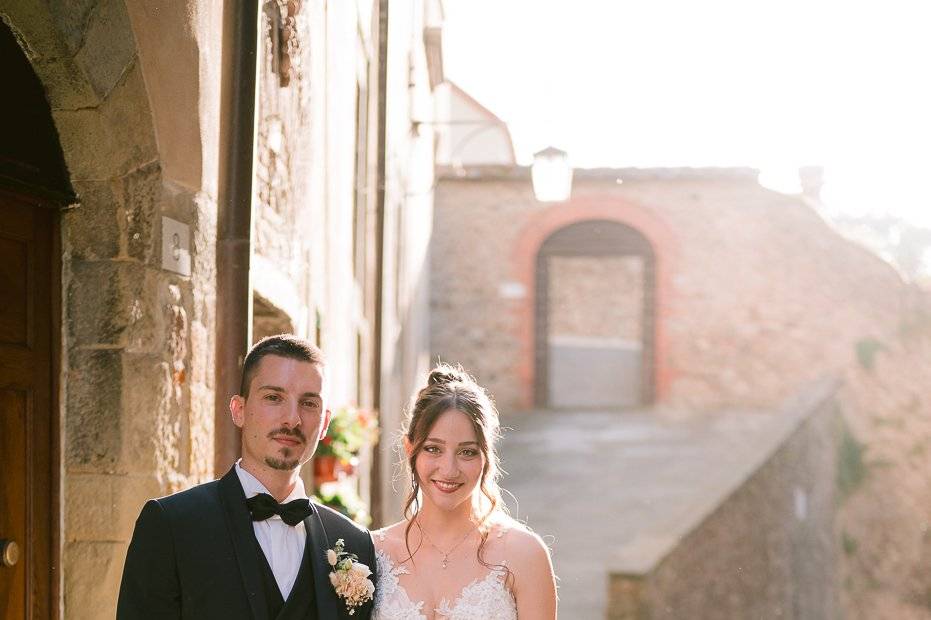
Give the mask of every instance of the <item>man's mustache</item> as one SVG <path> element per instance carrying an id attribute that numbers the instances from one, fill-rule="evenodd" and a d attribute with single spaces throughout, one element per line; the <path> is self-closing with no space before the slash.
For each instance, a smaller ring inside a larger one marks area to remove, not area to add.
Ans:
<path id="1" fill-rule="evenodd" d="M 298 439 L 302 442 L 306 442 L 306 438 L 302 431 L 298 428 L 282 427 L 269 433 L 267 437 L 272 438 L 276 436 L 292 436 Z"/>

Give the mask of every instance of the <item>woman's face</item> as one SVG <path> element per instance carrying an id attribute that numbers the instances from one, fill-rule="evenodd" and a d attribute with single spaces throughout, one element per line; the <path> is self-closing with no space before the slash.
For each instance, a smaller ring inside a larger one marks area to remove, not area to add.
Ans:
<path id="1" fill-rule="evenodd" d="M 485 459 L 478 442 L 478 438 L 469 417 L 461 411 L 451 409 L 440 414 L 431 428 L 414 463 L 425 503 L 429 502 L 439 509 L 449 511 L 458 509 L 467 503 L 471 511 L 471 499 L 480 482 Z"/>

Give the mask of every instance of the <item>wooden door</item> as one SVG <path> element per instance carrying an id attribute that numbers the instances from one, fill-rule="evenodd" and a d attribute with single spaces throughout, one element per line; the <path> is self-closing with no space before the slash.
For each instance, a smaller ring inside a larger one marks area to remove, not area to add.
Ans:
<path id="1" fill-rule="evenodd" d="M 52 210 L 30 205 L 28 199 L 11 197 L 0 191 L 0 540 L 13 542 L 18 548 L 19 559 L 11 567 L 0 559 L 0 619 L 12 620 L 47 618 L 51 616 L 53 537 L 58 525 L 53 518 L 52 471 L 52 327 L 53 251 L 56 247 L 52 240 L 55 214 Z"/>

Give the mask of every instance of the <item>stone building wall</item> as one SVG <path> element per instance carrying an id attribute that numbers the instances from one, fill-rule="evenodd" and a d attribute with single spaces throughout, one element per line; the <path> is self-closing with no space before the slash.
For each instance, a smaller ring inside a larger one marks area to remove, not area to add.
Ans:
<path id="1" fill-rule="evenodd" d="M 794 388 L 852 361 L 853 343 L 876 332 L 894 330 L 902 314 L 902 284 L 895 272 L 878 258 L 838 236 L 803 200 L 760 188 L 751 170 L 647 170 L 577 171 L 571 201 L 558 204 L 536 203 L 525 170 L 475 170 L 464 178 L 444 178 L 438 184 L 431 270 L 432 354 L 461 363 L 487 384 L 504 410 L 523 410 L 533 406 L 533 351 L 534 267 L 537 250 L 548 235 L 571 223 L 595 219 L 616 220 L 640 231 L 652 243 L 656 259 L 655 384 L 658 403 L 692 409 L 710 409 L 730 404 L 771 405 L 786 397 Z"/>
<path id="2" fill-rule="evenodd" d="M 350 250 L 352 234 L 355 135 L 355 115 L 340 112 L 356 108 L 354 64 L 360 51 L 372 45 L 358 42 L 359 18 L 355 2 L 328 7 L 327 3 L 266 0 L 261 4 L 255 158 L 253 252 L 250 265 L 253 296 L 252 341 L 285 331 L 316 341 L 328 357 L 328 406 L 335 409 L 355 402 L 359 391 L 357 354 L 368 360 L 365 351 L 356 353 L 356 337 L 363 312 L 360 298 L 347 293 L 354 289 Z M 349 71 L 329 72 L 334 58 L 341 58 Z M 310 464 L 302 472 L 307 489 L 314 489 Z"/>
<path id="3" fill-rule="evenodd" d="M 542 206 L 535 203 L 528 179 L 524 182 L 476 181 L 441 178 L 437 186 L 430 266 L 431 355 L 448 362 L 460 363 L 488 388 L 501 409 L 510 410 L 529 406 L 517 370 L 521 336 L 515 329 L 518 305 L 529 293 L 526 283 L 518 280 L 512 264 L 515 245 L 524 220 Z"/>
<path id="4" fill-rule="evenodd" d="M 380 420 L 383 440 L 380 451 L 363 459 L 359 489 L 367 500 L 374 483 L 382 498 L 381 519 L 390 520 L 401 513 L 393 487 L 397 458 L 392 439 L 401 426 L 404 410 L 428 364 L 427 247 L 432 223 L 434 136 L 429 125 L 412 132 L 412 121 L 433 108 L 433 91 L 423 33 L 427 26 L 425 1 L 389 5 L 388 64 L 385 171 L 384 240 L 381 256 L 375 255 L 376 193 L 375 180 L 378 71 L 376 2 L 278 2 L 284 20 L 289 7 L 299 6 L 294 22 L 299 42 L 293 49 L 290 83 L 283 87 L 272 62 L 269 8 L 263 16 L 262 56 L 257 147 L 254 282 L 264 310 L 273 306 L 278 322 L 261 319 L 257 329 L 289 319 L 296 333 L 318 339 L 330 363 L 329 388 L 332 407 L 354 404 L 371 408 L 375 383 L 380 383 Z M 368 111 L 368 143 L 356 125 L 360 108 Z M 368 478 L 369 458 L 379 459 L 381 479 L 373 481 Z M 375 307 L 375 273 L 381 261 L 381 309 Z M 367 168 L 357 169 L 357 158 L 362 147 L 367 146 Z M 381 342 L 374 342 L 375 314 L 381 312 Z M 381 376 L 372 376 L 373 361 L 380 348 Z M 356 262 L 356 243 L 362 258 Z"/>
<path id="5" fill-rule="evenodd" d="M 804 416 L 804 421 L 780 447 L 744 484 L 725 500 L 646 575 L 612 574 L 609 581 L 608 618 L 615 620 L 670 620 L 682 618 L 729 620 L 736 618 L 782 618 L 796 620 L 817 620 L 838 617 L 834 527 L 836 466 L 835 453 L 839 409 L 833 395 Z"/>
<path id="6" fill-rule="evenodd" d="M 301 3 L 272 1 L 262 3 L 258 40 L 260 45 L 257 90 L 254 193 L 253 287 L 264 303 L 286 316 L 297 334 L 307 337 L 313 324 L 310 289 L 310 265 L 317 264 L 312 249 L 319 243 L 322 231 L 314 232 L 325 225 L 323 195 L 316 187 L 319 182 L 312 163 L 324 154 L 320 116 L 315 108 L 321 107 L 315 98 L 312 77 L 325 75 L 318 68 L 328 51 L 325 46 L 326 25 L 320 19 L 322 12 L 318 2 Z"/>

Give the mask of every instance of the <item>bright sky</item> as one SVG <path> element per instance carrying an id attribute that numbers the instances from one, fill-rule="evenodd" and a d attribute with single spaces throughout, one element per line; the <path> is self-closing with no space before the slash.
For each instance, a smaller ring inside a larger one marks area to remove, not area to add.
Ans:
<path id="1" fill-rule="evenodd" d="M 746 165 L 766 170 L 812 164 L 826 166 L 826 186 L 822 197 L 831 209 L 852 213 L 889 212 L 931 227 L 931 3 L 924 0 L 844 1 L 824 0 L 445 0 L 445 69 L 447 76 L 509 123 L 520 163 L 529 163 L 532 153 L 550 144 L 567 150 L 574 167 Z"/>

